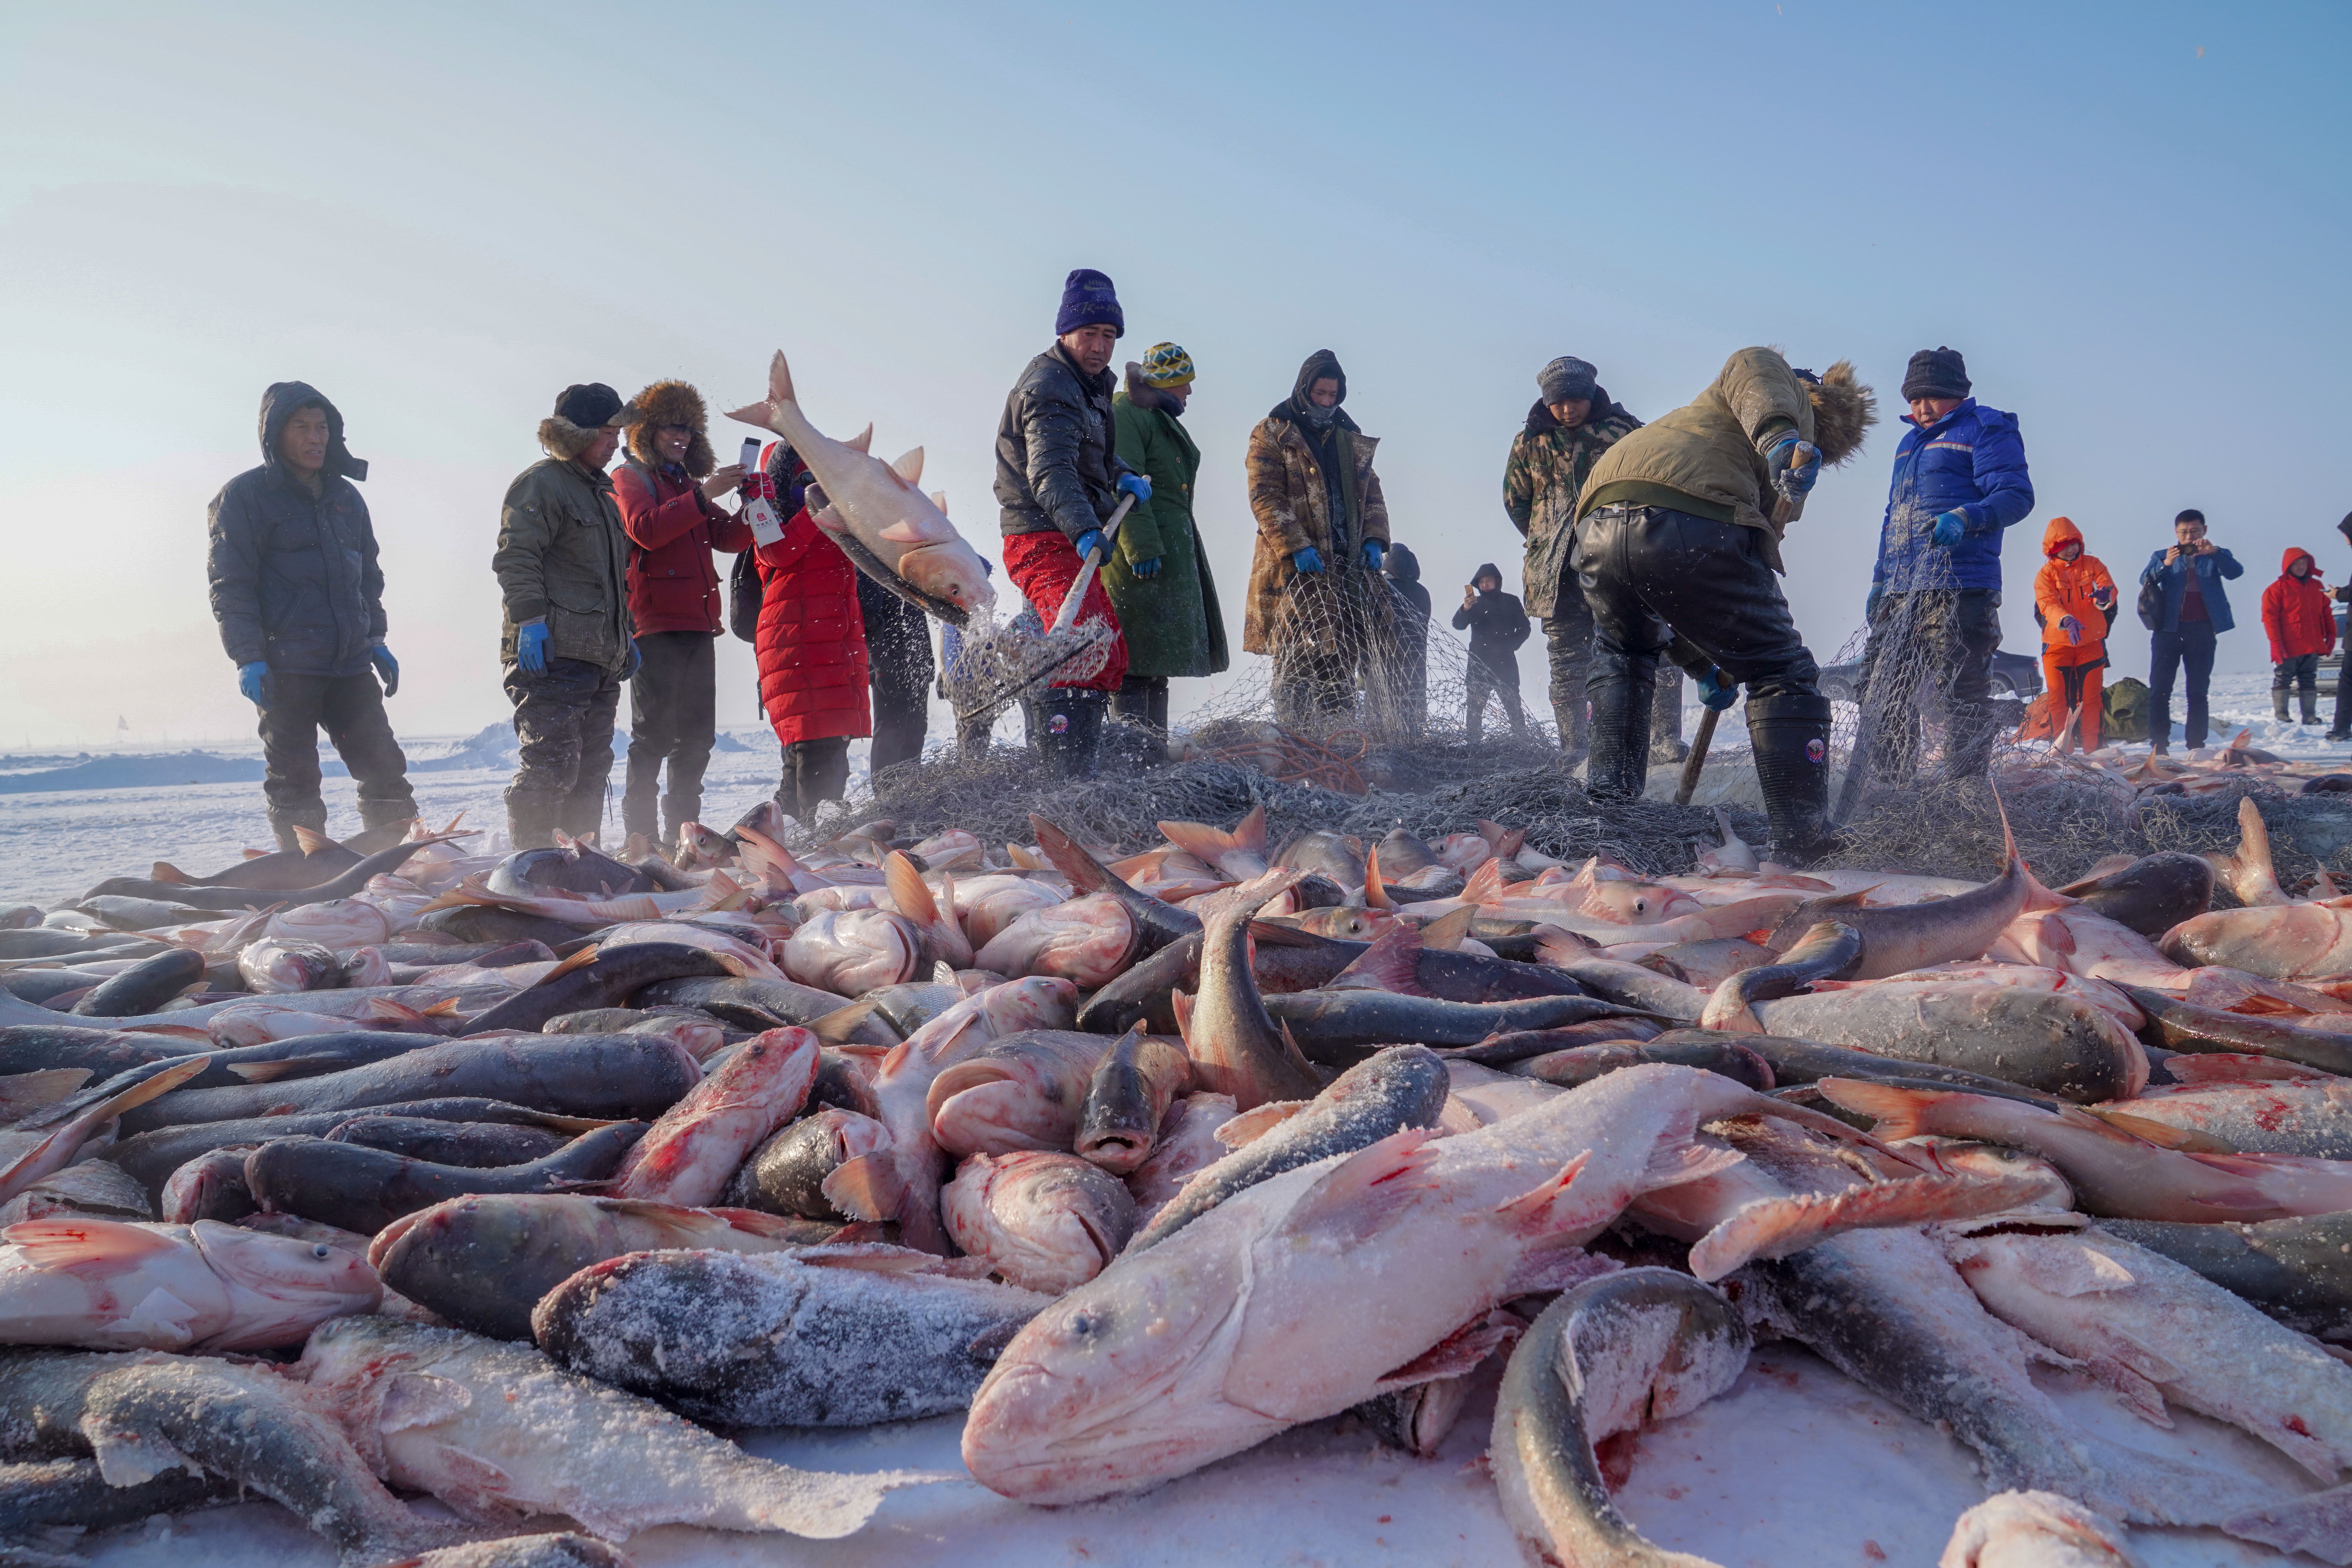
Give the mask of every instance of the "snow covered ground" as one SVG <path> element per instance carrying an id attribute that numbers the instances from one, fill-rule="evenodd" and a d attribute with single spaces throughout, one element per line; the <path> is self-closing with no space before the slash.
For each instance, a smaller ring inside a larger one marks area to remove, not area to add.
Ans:
<path id="1" fill-rule="evenodd" d="M 1285 1568 L 1391 1563 L 1425 1568 L 1495 1568 L 1524 1562 L 1484 1467 L 1492 1389 L 1474 1400 L 1436 1459 L 1422 1460 L 1381 1447 L 1345 1418 L 1308 1426 L 1139 1498 L 1038 1510 L 998 1498 L 965 1479 L 893 1493 L 861 1534 L 828 1543 L 667 1528 L 638 1535 L 628 1549 L 641 1568 L 792 1564 L 796 1568 L 1024 1568 L 1089 1563 L 1152 1568 L 1254 1564 Z M 1883 1403 L 1798 1347 L 1763 1346 L 1739 1382 L 1717 1402 L 1642 1436 L 1620 1506 L 1656 1542 L 1729 1568 L 1864 1568 L 1934 1563 L 1958 1515 L 1985 1495 L 1969 1452 L 1951 1438 Z M 333 1552 L 273 1505 L 254 1503 L 125 1530 L 83 1546 L 99 1568 L 332 1568 Z M 2183 1411 L 2166 1433 L 2123 1414 L 2105 1393 L 2056 1373 L 2037 1379 L 2084 1426 L 2137 1449 L 2256 1476 L 2292 1494 L 2310 1489 L 2297 1468 L 2252 1438 Z M 961 1474 L 959 1417 L 865 1430 L 753 1433 L 746 1446 L 761 1456 L 807 1468 L 853 1471 L 901 1468 Z M 2209 1531 L 2140 1529 L 2129 1538 L 2147 1568 L 2244 1568 L 2281 1558 Z"/>

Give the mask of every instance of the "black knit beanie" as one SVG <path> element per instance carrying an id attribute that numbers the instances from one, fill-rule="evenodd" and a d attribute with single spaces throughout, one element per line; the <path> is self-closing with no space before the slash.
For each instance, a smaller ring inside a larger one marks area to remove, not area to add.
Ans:
<path id="1" fill-rule="evenodd" d="M 1969 395 L 1971 385 L 1961 353 L 1941 345 L 1934 350 L 1920 350 L 1910 358 L 1902 387 L 1902 395 L 1906 402 L 1924 397 L 1946 397 L 1964 399 Z"/>

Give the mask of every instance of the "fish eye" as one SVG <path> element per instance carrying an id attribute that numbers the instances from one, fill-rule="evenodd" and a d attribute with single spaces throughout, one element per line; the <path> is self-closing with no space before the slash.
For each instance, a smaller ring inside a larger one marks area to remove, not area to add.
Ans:
<path id="1" fill-rule="evenodd" d="M 331 1247 L 326 1243 L 315 1243 L 311 1249 L 311 1254 L 315 1259 L 324 1260 L 331 1255 Z"/>
<path id="2" fill-rule="evenodd" d="M 1071 1333 L 1083 1336 L 1091 1335 L 1099 1325 L 1099 1319 L 1097 1314 L 1081 1310 L 1073 1313 L 1067 1321 L 1067 1328 Z"/>

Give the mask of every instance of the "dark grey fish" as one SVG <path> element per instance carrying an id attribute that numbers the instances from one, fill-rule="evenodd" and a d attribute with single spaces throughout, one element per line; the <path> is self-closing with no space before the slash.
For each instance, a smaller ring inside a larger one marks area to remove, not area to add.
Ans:
<path id="1" fill-rule="evenodd" d="M 2225 1289 L 2289 1327 L 2336 1344 L 2352 1343 L 2352 1212 L 2248 1224 L 2103 1219 L 2094 1226 L 2172 1259 Z"/>
<path id="2" fill-rule="evenodd" d="M 2182 921 L 2210 910 L 2215 881 L 2214 867 L 2201 856 L 2171 850 L 2144 857 L 2121 869 L 2071 884 L 2056 890 L 2081 901 L 2095 911 L 2154 940 Z"/>
<path id="3" fill-rule="evenodd" d="M 716 952 L 680 942 L 628 943 L 600 952 L 580 967 L 553 971 L 534 984 L 472 1019 L 467 1027 L 471 1034 L 511 1028 L 537 1031 L 550 1018 L 582 1010 L 620 1005 L 648 985 L 677 978 L 731 974 L 728 961 Z"/>
<path id="4" fill-rule="evenodd" d="M 401 978 L 401 970 L 435 968 L 468 963 L 482 968 L 505 967 L 525 963 L 548 963 L 557 956 L 547 943 L 530 940 L 479 942 L 427 942 L 412 939 L 380 944 L 377 950 L 394 969 L 395 983 L 407 983 Z"/>
<path id="5" fill-rule="evenodd" d="M 1096 1068 L 1081 1113 L 1074 1152 L 1098 1166 L 1121 1176 L 1130 1173 L 1149 1157 L 1170 1105 L 1189 1089 L 1192 1079 L 1191 1064 L 1181 1046 L 1163 1037 L 1146 1035 L 1138 1030 L 1125 1035 Z"/>
<path id="6" fill-rule="evenodd" d="M 1388 876 L 1398 877 L 1443 865 L 1436 852 L 1424 841 L 1401 826 L 1391 829 L 1376 845 L 1383 872 Z"/>
<path id="7" fill-rule="evenodd" d="M 2168 993 L 2126 984 L 2121 987 L 2149 1019 L 2140 1037 L 2150 1044 L 2182 1053 L 2244 1053 L 2273 1058 L 2352 1078 L 2352 1037 L 2299 1026 L 2279 1018 L 2242 1015 L 2190 1004 Z"/>
<path id="8" fill-rule="evenodd" d="M 551 891 L 578 894 L 592 899 L 610 899 L 625 894 L 656 891 L 657 884 L 644 873 L 583 844 L 565 847 L 544 847 L 523 850 L 509 855 L 488 875 L 486 884 L 490 892 L 522 897 L 537 897 Z"/>
<path id="9" fill-rule="evenodd" d="M 1762 1093 L 1776 1089 L 1775 1076 L 1766 1058 L 1732 1038 L 1713 1042 L 1610 1043 L 1571 1047 L 1512 1062 L 1507 1071 L 1569 1089 L 1624 1068 L 1654 1062 L 1691 1067 L 1727 1077 Z"/>
<path id="10" fill-rule="evenodd" d="M 567 1190 L 608 1178 L 647 1123 L 620 1122 L 583 1134 L 552 1154 L 527 1164 L 483 1169 L 434 1163 L 358 1144 L 309 1137 L 284 1138 L 262 1145 L 247 1157 L 247 1187 L 265 1211 L 293 1214 L 361 1234 L 373 1234 L 401 1216 L 454 1197 L 480 1194 L 537 1194 Z"/>
<path id="11" fill-rule="evenodd" d="M 536 1342 L 557 1363 L 607 1384 L 656 1398 L 693 1419 L 730 1426 L 863 1426 L 965 1409 L 1001 1349 L 1052 1297 L 929 1268 L 892 1271 L 866 1248 L 832 1259 L 823 1248 L 752 1256 L 710 1251 L 637 1253 L 583 1269 L 550 1291 L 531 1314 Z"/>
<path id="12" fill-rule="evenodd" d="M 111 931 L 100 936 L 45 927 L 0 931 L 0 961 L 73 955 L 92 955 L 119 950 L 152 949 L 152 943 L 142 941 L 135 943 Z"/>
<path id="13" fill-rule="evenodd" d="M 1468 1402 L 1475 1373 L 1438 1378 L 1383 1394 L 1353 1407 L 1349 1413 L 1363 1423 L 1381 1442 L 1423 1458 L 1434 1458 Z"/>
<path id="14" fill-rule="evenodd" d="M 1615 1042 L 1637 1043 L 1655 1038 L 1662 1031 L 1660 1026 L 1640 1017 L 1601 1019 L 1551 1029 L 1517 1031 L 1493 1037 L 1474 1046 L 1444 1047 L 1439 1054 L 1447 1059 L 1467 1061 L 1488 1067 L 1513 1068 L 1515 1064 L 1538 1057 Z"/>
<path id="15" fill-rule="evenodd" d="M 229 886 L 199 886 L 148 878 L 115 877 L 103 879 L 84 893 L 77 907 L 88 908 L 101 899 L 148 900 L 205 910 L 209 914 L 262 908 L 279 900 L 278 894 Z"/>
<path id="16" fill-rule="evenodd" d="M 668 979 L 644 985 L 627 1000 L 638 1009 L 674 1005 L 694 1006 L 733 1026 L 756 1031 L 797 1025 L 805 1027 L 842 1007 L 844 999 L 838 994 L 787 981 L 728 975 Z"/>
<path id="17" fill-rule="evenodd" d="M 1324 990 L 1264 997 L 1264 1007 L 1270 1017 L 1287 1030 L 1309 1060 L 1339 1066 L 1360 1059 L 1365 1047 L 1403 1041 L 1435 1046 L 1473 1046 L 1497 1034 L 1557 1027 L 1598 1018 L 1626 1016 L 1629 1009 L 1588 996 L 1551 996 L 1482 1004 L 1467 1004 L 1366 989 Z"/>
<path id="18" fill-rule="evenodd" d="M 912 982 L 877 988 L 857 1000 L 868 1004 L 904 1038 L 965 998 L 963 991 L 956 985 L 931 982 Z"/>
<path id="19" fill-rule="evenodd" d="M 201 1219 L 230 1223 L 260 1210 L 247 1185 L 244 1168 L 252 1148 L 241 1145 L 208 1152 L 178 1167 L 164 1184 L 158 1209 L 163 1223 L 190 1225 Z"/>
<path id="20" fill-rule="evenodd" d="M 74 1004 L 73 1013 L 82 1016 L 121 1017 L 155 1012 L 205 976 L 206 958 L 193 949 L 179 948 L 163 952 L 100 983 Z"/>
<path id="21" fill-rule="evenodd" d="M 1695 1023 L 1705 1013 L 1708 994 L 1689 984 L 1642 965 L 1587 955 L 1557 962 L 1553 965 L 1595 996 L 1676 1020 Z"/>
<path id="22" fill-rule="evenodd" d="M 100 1152 L 100 1157 L 120 1167 L 152 1194 L 158 1194 L 173 1172 L 187 1162 L 214 1150 L 242 1145 L 252 1147 L 282 1136 L 325 1136 L 352 1118 L 350 1110 L 333 1110 L 306 1114 L 291 1114 L 169 1127 L 126 1138 Z M 451 1098 L 398 1102 L 395 1109 L 400 1116 L 462 1122 L 505 1122 L 572 1131 L 593 1131 L 595 1121 L 480 1098 Z"/>
<path id="23" fill-rule="evenodd" d="M 1129 963 L 1203 929 L 1199 916 L 1131 887 L 1077 843 L 1075 838 L 1046 819 L 1031 813 L 1028 819 L 1045 854 L 1069 881 L 1073 897 L 1108 892 L 1129 911 L 1136 928 Z"/>
<path id="24" fill-rule="evenodd" d="M 497 945 L 534 940 L 551 948 L 572 942 L 580 936 L 580 928 L 542 917 L 492 906 L 460 906 L 434 910 L 423 916 L 416 924 L 424 931 L 446 934 L 464 943 Z"/>
<path id="25" fill-rule="evenodd" d="M 1757 1024 L 1751 1004 L 1796 995 L 1819 980 L 1844 979 L 1853 973 L 1865 956 L 1862 934 L 1850 925 L 1832 921 L 1815 925 L 1772 963 L 1748 967 L 1725 977 L 1713 992 L 1699 1021 L 1702 1027 L 1721 1028 Z"/>
<path id="26" fill-rule="evenodd" d="M 236 1486 L 219 1478 L 172 1467 L 148 1479 L 120 1487 L 109 1485 L 93 1459 L 75 1458 L 0 1465 L 0 1562 L 37 1563 L 80 1562 L 79 1558 L 42 1553 L 10 1555 L 11 1543 L 26 1548 L 42 1531 L 60 1527 L 92 1531 L 137 1523 L 155 1514 L 178 1514 L 240 1500 Z"/>
<path id="27" fill-rule="evenodd" d="M 1386 1048 L 1339 1076 L 1306 1107 L 1240 1149 L 1202 1170 L 1129 1243 L 1122 1257 L 1147 1250 L 1237 1194 L 1281 1173 L 1330 1155 L 1353 1152 L 1406 1128 L 1434 1128 L 1451 1089 L 1451 1078 L 1442 1058 L 1423 1046 L 1406 1045 Z"/>
<path id="28" fill-rule="evenodd" d="M 1291 840 L 1273 860 L 1275 868 L 1293 867 L 1325 875 L 1344 888 L 1357 889 L 1364 885 L 1366 864 L 1364 851 L 1359 842 L 1329 830 L 1310 830 Z"/>
<path id="29" fill-rule="evenodd" d="M 86 900 L 78 909 L 119 931 L 144 931 L 168 925 L 191 923 L 213 919 L 215 912 L 197 906 L 153 899 L 110 895 Z"/>
<path id="30" fill-rule="evenodd" d="M 2050 1104 L 2059 1103 L 2053 1096 L 2027 1091 L 2007 1080 L 1956 1068 L 1895 1058 L 1839 1046 L 1782 1037 L 1684 1027 L 1671 1030 L 1646 1043 L 1647 1049 L 1703 1051 L 1728 1046 L 1760 1058 L 1769 1065 L 1778 1088 L 1784 1091 L 1832 1077 L 1848 1077 L 1886 1081 L 1925 1082 Z"/>
<path id="31" fill-rule="evenodd" d="M 0 987 L 21 1001 L 45 1005 L 62 997 L 68 1008 L 75 994 L 86 992 L 114 977 L 101 969 L 68 966 L 22 970 L 0 974 Z"/>
<path id="32" fill-rule="evenodd" d="M 1207 924 L 1199 968 L 1199 989 L 1188 1006 L 1178 1011 L 1180 1032 L 1192 1062 L 1194 1081 L 1207 1091 L 1231 1096 L 1244 1112 L 1265 1101 L 1309 1098 L 1322 1083 L 1296 1044 L 1276 1027 L 1255 981 L 1248 949 L 1248 931 L 1255 910 L 1284 890 L 1286 882 L 1265 885 L 1242 902 L 1217 912 Z M 1410 1037 L 1383 1035 L 1382 1040 Z"/>
<path id="33" fill-rule="evenodd" d="M 481 1169 L 523 1165 L 546 1158 L 564 1146 L 567 1140 L 558 1132 L 542 1128 L 510 1123 L 456 1121 L 394 1114 L 360 1115 L 342 1121 L 325 1135 L 331 1142 L 352 1143 L 436 1164 Z"/>
<path id="34" fill-rule="evenodd" d="M 851 1218 L 835 1208 L 823 1191 L 824 1180 L 845 1163 L 888 1144 L 888 1130 L 871 1117 L 826 1106 L 784 1127 L 758 1147 L 737 1171 L 722 1201 L 728 1205 L 840 1224 Z"/>
<path id="35" fill-rule="evenodd" d="M 200 1357 L 20 1351 L 0 1356 L 0 1441 L 9 1451 L 93 1457 L 105 1468 L 167 1475 L 184 1458 L 210 1476 L 281 1503 L 356 1563 L 378 1563 L 450 1539 L 456 1531 L 421 1519 L 385 1490 L 334 1420 L 315 1413 L 281 1374 L 269 1367 Z"/>
<path id="36" fill-rule="evenodd" d="M 264 1042 L 256 1046 L 213 1050 L 191 1041 L 178 1042 L 182 1055 L 143 1062 L 89 1086 L 68 1100 L 33 1113 L 23 1124 L 30 1128 L 65 1121 L 86 1105 L 110 1097 L 194 1057 L 205 1058 L 206 1066 L 182 1087 L 198 1089 L 268 1084 L 324 1075 L 389 1060 L 436 1043 L 436 1037 L 388 1031 L 340 1031 Z"/>
<path id="37" fill-rule="evenodd" d="M 1696 1561 L 1650 1543 L 1615 1506 L 1593 1450 L 1596 1443 L 1686 1413 L 1729 1388 L 1746 1367 L 1752 1339 L 1747 1321 L 1723 1296 L 1685 1274 L 1643 1267 L 1590 1281 L 1557 1299 L 1528 1329 L 1513 1353 L 1497 1396 L 1489 1458 L 1505 1513 L 1523 1538 L 1557 1562 L 1628 1568 L 1669 1568 Z"/>
<path id="38" fill-rule="evenodd" d="M 822 1017 L 808 1027 L 822 1040 L 835 1045 L 868 1046 L 886 1049 L 902 1041 L 906 1033 L 891 1021 L 870 997 L 861 997 Z"/>
<path id="39" fill-rule="evenodd" d="M 571 1116 L 613 1118 L 656 1116 L 702 1080 L 700 1066 L 685 1048 L 657 1036 L 623 1034 L 446 1041 L 372 1065 L 292 1081 L 175 1092 L 126 1113 L 121 1129 L 125 1137 L 167 1126 L 328 1110 L 358 1110 L 422 1099 L 483 1098 Z"/>
<path id="40" fill-rule="evenodd" d="M 818 1070 L 807 1101 L 809 1110 L 828 1105 L 871 1118 L 878 1118 L 881 1112 L 873 1087 L 874 1059 L 831 1047 L 820 1047 Z"/>
<path id="41" fill-rule="evenodd" d="M 298 849 L 278 852 L 246 859 L 217 873 L 201 877 L 186 878 L 173 868 L 158 863 L 158 874 L 168 872 L 195 888 L 236 889 L 277 892 L 314 886 L 352 868 L 363 858 L 363 852 L 339 844 L 324 843 L 309 854 Z"/>
<path id="42" fill-rule="evenodd" d="M 1765 1030 L 1780 1036 L 1853 1047 L 1889 1058 L 1958 1068 L 2084 1104 L 2127 1097 L 2144 1083 L 2145 1058 L 2137 1043 L 2106 1013 L 2072 995 L 2007 987 L 1955 988 L 1860 986 L 1758 1004 L 1753 1010 Z"/>

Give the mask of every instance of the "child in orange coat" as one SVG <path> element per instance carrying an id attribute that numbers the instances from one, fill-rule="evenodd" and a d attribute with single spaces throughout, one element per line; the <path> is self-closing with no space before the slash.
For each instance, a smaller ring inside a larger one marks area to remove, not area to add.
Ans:
<path id="1" fill-rule="evenodd" d="M 2334 649 L 2336 637 L 2332 600 L 2309 552 L 2292 546 L 2284 552 L 2281 576 L 2266 588 L 2262 599 L 2262 618 L 2268 636 L 2273 668 L 2273 694 L 2275 718 L 2282 723 L 2289 721 L 2288 694 L 2291 688 L 2299 686 L 2301 722 L 2308 726 L 2318 723 L 2315 688 L 2317 661 Z"/>
<path id="2" fill-rule="evenodd" d="M 2116 600 L 2116 584 L 2102 562 L 2084 553 L 2082 533 L 2069 518 L 2053 517 L 2046 527 L 2042 548 L 2048 559 L 2034 581 L 2037 618 L 2042 624 L 2044 675 L 2054 733 L 2063 734 L 2067 714 L 2080 709 L 2080 742 L 2083 750 L 2096 750 L 2102 742 L 2102 668 L 2108 663 L 2105 644 Z"/>

